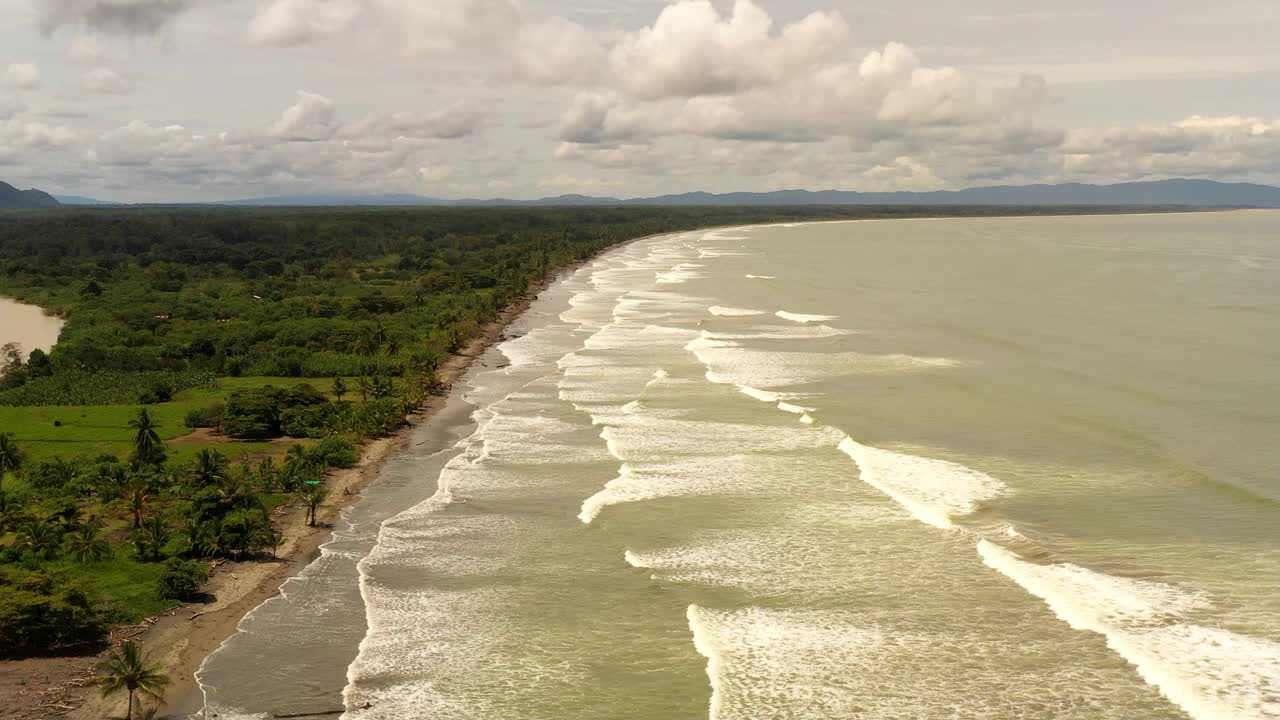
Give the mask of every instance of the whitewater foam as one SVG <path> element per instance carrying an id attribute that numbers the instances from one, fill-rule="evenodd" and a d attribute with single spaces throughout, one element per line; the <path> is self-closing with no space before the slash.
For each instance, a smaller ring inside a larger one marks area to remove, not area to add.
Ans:
<path id="1" fill-rule="evenodd" d="M 764 311 L 743 308 L 739 308 L 719 306 L 713 306 L 707 309 L 713 315 L 725 317 L 742 317 L 764 315 Z"/>
<path id="2" fill-rule="evenodd" d="M 1103 634 L 1109 647 L 1135 666 L 1143 679 L 1197 720 L 1238 720 L 1280 717 L 1280 643 L 1186 622 L 1186 617 L 1211 606 L 1205 594 L 1161 583 L 1107 575 L 1068 563 L 1041 565 L 1024 560 L 1008 550 L 986 540 L 980 540 L 977 550 L 985 564 L 1009 577 L 1048 605 L 1054 614 L 1074 628 Z"/>
<path id="3" fill-rule="evenodd" d="M 956 463 L 893 452 L 863 445 L 846 436 L 837 446 L 857 464 L 862 480 L 894 499 L 921 521 L 942 529 L 955 528 L 953 518 L 973 513 L 984 503 L 1000 497 L 1009 491 L 1003 483 L 983 473 Z"/>
<path id="4" fill-rule="evenodd" d="M 779 311 L 774 314 L 780 318 L 799 323 L 810 323 L 831 321 L 837 319 L 837 316 L 829 315 L 806 314 L 794 313 L 786 311 Z"/>

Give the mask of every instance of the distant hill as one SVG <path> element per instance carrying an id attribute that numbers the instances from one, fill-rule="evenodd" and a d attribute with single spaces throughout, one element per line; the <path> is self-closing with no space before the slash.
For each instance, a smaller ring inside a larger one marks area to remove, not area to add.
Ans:
<path id="1" fill-rule="evenodd" d="M 284 196 L 214 203 L 222 205 L 249 206 L 610 206 L 641 205 L 709 206 L 718 205 L 751 206 L 774 205 L 934 205 L 1075 206 L 1108 205 L 1280 208 L 1280 188 L 1265 185 L 1197 180 L 1169 180 L 1099 185 L 1077 183 L 979 187 L 955 191 L 909 192 L 877 192 L 788 190 L 764 193 L 743 192 L 719 194 L 698 192 L 629 199 L 575 195 L 564 195 L 533 200 L 485 199 L 447 200 L 409 194 L 354 195 L 330 194 Z"/>
<path id="2" fill-rule="evenodd" d="M 33 189 L 25 190 L 20 190 L 0 180 L 0 209 L 24 209 L 55 208 L 60 207 L 60 203 L 52 196 L 42 191 Z"/>
<path id="3" fill-rule="evenodd" d="M 123 204 L 117 202 L 105 201 L 87 197 L 70 195 L 57 195 L 53 196 L 64 206 L 118 206 Z"/>
<path id="4" fill-rule="evenodd" d="M 250 207 L 277 206 L 307 207 L 318 206 L 405 206 L 428 205 L 449 205 L 451 201 L 441 200 L 410 194 L 372 194 L 368 195 L 350 194 L 315 194 L 313 195 L 300 195 L 280 196 L 213 203 L 219 205 L 243 206 Z"/>

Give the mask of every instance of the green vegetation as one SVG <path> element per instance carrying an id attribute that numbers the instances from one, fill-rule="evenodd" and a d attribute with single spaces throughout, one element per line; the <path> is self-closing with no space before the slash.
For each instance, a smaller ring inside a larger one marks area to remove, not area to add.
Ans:
<path id="1" fill-rule="evenodd" d="M 131 720 L 134 716 L 135 694 L 161 701 L 163 697 L 163 689 L 171 682 L 170 678 L 161 672 L 161 668 L 144 655 L 140 646 L 134 641 L 128 640 L 112 651 L 99 667 L 96 682 L 105 698 L 125 691 L 128 696 L 127 718 Z"/>

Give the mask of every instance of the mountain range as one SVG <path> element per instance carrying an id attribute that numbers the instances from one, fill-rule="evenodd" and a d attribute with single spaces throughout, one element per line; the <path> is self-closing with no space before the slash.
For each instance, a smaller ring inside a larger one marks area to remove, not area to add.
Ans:
<path id="1" fill-rule="evenodd" d="M 628 199 L 579 195 L 564 195 L 533 200 L 516 200 L 503 198 L 450 200 L 410 194 L 312 194 L 279 196 L 195 204 L 254 207 L 389 206 L 495 206 L 518 207 L 557 206 L 704 206 L 723 205 L 746 206 L 789 205 L 866 205 L 1109 206 L 1132 206 L 1249 207 L 1280 208 L 1280 187 L 1246 183 L 1225 183 L 1209 180 L 1178 179 L 1099 185 L 1077 183 L 991 186 L 952 191 L 910 192 L 879 192 L 786 190 L 766 193 L 742 192 L 720 194 L 697 192 Z M 64 205 L 112 205 L 117 204 L 79 196 L 59 196 Z M 3 196 L 0 191 L 0 207 L 4 207 Z"/>
<path id="2" fill-rule="evenodd" d="M 55 208 L 60 206 L 59 202 L 52 196 L 42 191 L 33 189 L 21 190 L 0 180 L 0 209 L 26 209 Z"/>
<path id="3" fill-rule="evenodd" d="M 1179 179 L 1106 185 L 1070 184 L 978 187 L 957 191 L 909 192 L 877 192 L 788 190 L 764 193 L 742 192 L 719 194 L 697 192 L 628 199 L 579 195 L 564 195 L 533 200 L 514 200 L 506 198 L 450 200 L 404 194 L 380 195 L 300 195 L 232 201 L 216 204 L 242 206 L 310 206 L 333 205 L 400 206 L 605 206 L 650 205 L 706 206 L 719 205 L 755 206 L 766 205 L 1077 205 L 1168 205 L 1210 207 L 1280 207 L 1280 188 L 1255 184 Z"/>

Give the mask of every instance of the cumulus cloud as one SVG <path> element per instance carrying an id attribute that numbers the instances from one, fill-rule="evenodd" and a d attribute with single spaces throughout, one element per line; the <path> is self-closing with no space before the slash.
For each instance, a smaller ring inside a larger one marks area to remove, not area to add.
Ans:
<path id="1" fill-rule="evenodd" d="M 650 99 L 669 97 L 732 93 L 769 85 L 800 73 L 812 71 L 844 49 L 849 39 L 849 27 L 838 13 L 816 12 L 774 34 L 772 17 L 750 0 L 736 0 L 730 15 L 722 16 L 708 0 L 682 0 L 663 9 L 653 25 L 624 35 L 610 50 L 610 66 L 621 88 L 633 96 Z"/>
<path id="2" fill-rule="evenodd" d="M 8 65 L 0 79 L 5 86 L 20 90 L 32 90 L 40 88 L 42 83 L 40 70 L 36 64 L 27 62 L 28 63 L 16 63 Z"/>
<path id="3" fill-rule="evenodd" d="M 355 0 L 276 0 L 254 17 L 249 28 L 249 36 L 252 42 L 262 45 L 277 46 L 289 46 L 304 43 L 314 38 L 339 33 L 349 27 L 353 21 L 365 11 L 365 5 Z"/>
<path id="4" fill-rule="evenodd" d="M 400 112 L 384 115 L 373 115 L 342 129 L 343 137 L 355 139 L 381 138 L 440 139 L 457 139 L 476 134 L 484 125 L 484 115 L 478 110 L 463 103 L 456 103 L 440 110 L 431 112 Z"/>
<path id="5" fill-rule="evenodd" d="M 47 34 L 63 26 L 82 26 L 92 30 L 133 35 L 154 34 L 190 7 L 190 0 L 33 0 L 41 29 Z"/>
<path id="6" fill-rule="evenodd" d="M 109 130 L 77 130 L 28 120 L 21 114 L 0 117 L 0 163 L 21 165 L 20 175 L 80 186 L 164 188 L 161 200 L 182 192 L 185 196 L 226 199 L 256 192 L 411 191 L 438 188 L 455 177 L 457 139 L 483 128 L 477 111 L 464 105 L 451 105 L 434 112 L 372 115 L 352 124 L 342 123 L 334 100 L 314 93 L 303 92 L 274 120 L 257 126 L 212 130 L 135 120 Z M 470 153 L 468 169 L 475 165 L 476 154 Z"/>
<path id="7" fill-rule="evenodd" d="M 86 89 L 92 93 L 121 95 L 130 93 L 134 90 L 135 84 L 132 78 L 116 70 L 106 67 L 97 67 L 84 74 L 83 83 Z"/>
<path id="8" fill-rule="evenodd" d="M 271 129 L 272 134 L 284 140 L 297 141 L 313 141 L 330 139 L 340 126 L 337 119 L 335 102 L 328 97 L 304 91 L 298 91 L 298 101 L 284 111 Z"/>
<path id="9" fill-rule="evenodd" d="M 1181 121 L 1162 125 L 1145 125 L 1134 127 L 1082 128 L 1068 131 L 1060 148 L 1063 174 L 1075 178 L 1207 177 L 1238 177 L 1260 179 L 1274 178 L 1280 171 L 1280 119 L 1238 116 L 1192 116 Z"/>
<path id="10" fill-rule="evenodd" d="M 347 42 L 363 42 L 378 49 L 406 53 L 415 53 L 450 50 L 464 43 L 483 38 L 504 38 L 521 25 L 521 14 L 512 0 L 330 0 L 272 0 L 251 21 L 248 32 L 251 42 L 266 46 L 291 46 L 337 38 Z"/>

